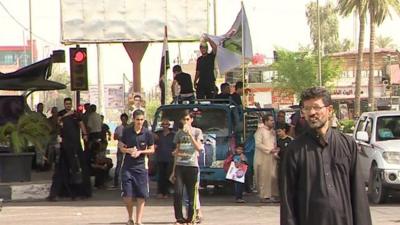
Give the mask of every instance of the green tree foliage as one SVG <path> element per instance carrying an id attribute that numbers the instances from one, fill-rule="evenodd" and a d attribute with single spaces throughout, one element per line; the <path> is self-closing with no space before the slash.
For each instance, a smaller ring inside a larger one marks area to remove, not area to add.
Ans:
<path id="1" fill-rule="evenodd" d="M 277 50 L 278 58 L 271 67 L 277 72 L 273 80 L 273 84 L 274 88 L 277 88 L 288 93 L 296 94 L 296 96 L 300 96 L 300 93 L 305 89 L 314 86 L 320 85 L 316 76 L 317 72 L 317 56 L 310 51 L 300 52 L 293 52 L 282 49 Z M 341 71 L 340 62 L 334 62 L 328 57 L 322 57 L 322 82 L 323 86 L 329 86 L 329 84 L 337 78 Z"/>
<path id="2" fill-rule="evenodd" d="M 331 2 L 327 2 L 325 6 L 319 6 L 320 10 L 321 44 L 321 49 L 324 54 L 349 50 L 351 46 L 351 41 L 347 39 L 340 43 L 338 30 L 339 28 L 339 24 L 338 20 L 337 11 Z M 306 5 L 306 14 L 307 20 L 310 30 L 310 36 L 312 40 L 314 48 L 314 51 L 317 51 L 318 41 L 317 11 L 317 6 L 316 2 L 311 2 Z"/>
<path id="3" fill-rule="evenodd" d="M 17 153 L 23 152 L 31 144 L 35 146 L 36 150 L 42 154 L 44 154 L 45 148 L 46 147 L 50 137 L 50 125 L 47 120 L 37 113 L 32 112 L 24 114 L 20 117 L 17 123 L 8 122 L 4 125 L 0 127 L 0 143 L 4 145 L 9 145 L 14 152 Z"/>
<path id="4" fill-rule="evenodd" d="M 50 80 L 61 83 L 67 85 L 67 88 L 62 90 L 56 90 L 51 92 L 57 92 L 56 98 L 52 97 L 49 92 L 44 92 L 44 100 L 45 105 L 50 106 L 48 107 L 56 106 L 60 109 L 64 108 L 63 99 L 66 97 L 72 97 L 73 94 L 69 87 L 70 85 L 70 77 L 69 73 L 65 70 L 61 68 L 59 64 L 53 64 L 53 68 L 51 77 L 48 79 Z"/>
<path id="5" fill-rule="evenodd" d="M 152 123 L 154 119 L 154 115 L 157 109 L 160 105 L 160 101 L 157 99 L 152 99 L 154 100 L 149 100 L 146 105 L 146 119 L 149 120 L 147 121 Z"/>

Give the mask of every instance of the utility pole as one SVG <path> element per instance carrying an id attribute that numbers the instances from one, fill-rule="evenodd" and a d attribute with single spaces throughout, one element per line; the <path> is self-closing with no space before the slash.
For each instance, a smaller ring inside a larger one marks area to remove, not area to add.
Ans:
<path id="1" fill-rule="evenodd" d="M 319 0 L 316 1 L 317 7 L 317 29 L 318 37 L 317 41 L 318 61 L 318 66 L 317 79 L 319 82 L 319 86 L 322 86 L 322 77 L 321 60 L 321 30 L 320 17 Z"/>
<path id="2" fill-rule="evenodd" d="M 103 70 L 103 66 L 102 68 L 103 63 L 102 58 L 103 58 L 101 44 L 97 43 L 96 45 L 97 51 L 97 75 L 98 95 L 98 112 L 101 114 L 105 115 L 104 88 L 104 83 L 103 76 L 104 78 Z"/>
<path id="3" fill-rule="evenodd" d="M 32 24 L 32 6 L 31 1 L 33 0 L 29 0 L 29 34 L 30 52 L 30 64 L 33 64 L 34 62 L 34 57 L 33 50 L 34 50 L 33 46 Z M 32 109 L 34 108 L 34 93 L 32 93 L 30 97 L 30 101 Z"/>

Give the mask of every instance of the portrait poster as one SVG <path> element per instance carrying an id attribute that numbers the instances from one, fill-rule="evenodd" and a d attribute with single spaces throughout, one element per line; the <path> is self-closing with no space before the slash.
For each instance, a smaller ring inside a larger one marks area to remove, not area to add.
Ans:
<path id="1" fill-rule="evenodd" d="M 238 164 L 238 167 L 236 167 L 234 162 L 232 161 L 226 175 L 226 179 L 227 179 L 243 183 L 245 182 L 245 176 L 248 166 L 247 164 L 241 163 Z"/>

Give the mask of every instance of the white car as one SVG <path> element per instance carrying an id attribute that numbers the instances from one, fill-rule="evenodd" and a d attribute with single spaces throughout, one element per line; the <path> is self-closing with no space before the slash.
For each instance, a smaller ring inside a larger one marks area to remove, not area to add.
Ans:
<path id="1" fill-rule="evenodd" d="M 368 185 L 368 195 L 371 203 L 384 203 L 391 191 L 400 190 L 400 111 L 377 111 L 375 112 L 366 112 L 362 114 L 356 124 L 353 135 L 357 143 L 359 152 L 359 159 L 361 163 L 363 174 L 365 181 Z"/>

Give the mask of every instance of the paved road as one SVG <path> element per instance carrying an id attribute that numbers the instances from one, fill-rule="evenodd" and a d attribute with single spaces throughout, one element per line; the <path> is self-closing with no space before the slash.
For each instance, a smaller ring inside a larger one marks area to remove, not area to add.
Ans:
<path id="1" fill-rule="evenodd" d="M 43 201 L 27 202 L 19 202 L 5 203 L 0 214 L 0 224 L 12 225 L 16 224 L 21 225 L 67 225 L 71 224 L 76 225 L 111 225 L 125 224 L 126 220 L 126 213 L 119 196 L 119 191 L 95 191 L 93 198 L 85 201 L 69 201 L 47 202 Z M 248 202 L 244 204 L 238 204 L 233 202 L 233 197 L 228 195 L 206 194 L 202 194 L 202 208 L 205 218 L 202 224 L 207 225 L 240 225 L 244 224 L 257 225 L 279 225 L 279 205 L 276 204 L 270 205 L 258 202 L 256 196 L 246 196 Z M 145 211 L 144 224 L 173 224 L 174 220 L 172 203 L 172 199 L 159 199 L 151 198 L 148 202 Z M 373 219 L 375 225 L 400 225 L 400 210 L 399 201 L 385 205 L 373 206 L 371 208 Z"/>

